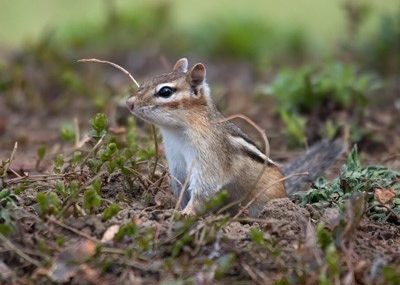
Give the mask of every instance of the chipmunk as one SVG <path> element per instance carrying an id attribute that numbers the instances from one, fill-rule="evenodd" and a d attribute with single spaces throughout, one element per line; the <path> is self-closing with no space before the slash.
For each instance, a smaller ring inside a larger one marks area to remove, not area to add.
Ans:
<path id="1" fill-rule="evenodd" d="M 254 202 L 249 206 L 249 216 L 258 216 L 267 201 L 277 198 L 284 198 L 294 191 L 299 189 L 307 180 L 315 179 L 317 175 L 335 160 L 342 150 L 341 144 L 331 141 L 324 141 L 311 148 L 307 154 L 288 167 L 281 169 L 261 151 L 257 145 L 237 126 L 233 123 L 225 120 L 213 103 L 208 85 L 206 81 L 206 67 L 201 63 L 197 63 L 188 72 L 188 61 L 185 57 L 177 61 L 173 68 L 172 72 L 155 77 L 141 85 L 135 95 L 129 97 L 127 101 L 128 110 L 136 116 L 159 127 L 163 140 L 171 181 L 171 188 L 177 198 L 184 191 L 181 206 L 181 214 L 193 215 L 201 212 L 206 202 L 222 190 L 226 190 L 229 195 L 229 202 L 240 201 L 244 204 L 255 198 Z M 291 177 L 285 181 L 284 176 L 298 171 L 308 171 L 312 173 L 307 177 Z"/>

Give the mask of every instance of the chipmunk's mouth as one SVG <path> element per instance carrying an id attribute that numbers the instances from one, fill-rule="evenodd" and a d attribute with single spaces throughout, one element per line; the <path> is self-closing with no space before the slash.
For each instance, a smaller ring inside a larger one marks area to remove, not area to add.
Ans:
<path id="1" fill-rule="evenodd" d="M 128 106 L 129 111 L 133 114 L 141 119 L 142 119 L 149 122 L 153 122 L 152 117 L 152 111 L 157 107 L 153 106 L 137 107 L 131 108 Z"/>
<path id="2" fill-rule="evenodd" d="M 128 109 L 131 113 L 134 113 L 135 105 L 135 98 L 133 96 L 129 97 L 126 101 L 126 105 Z"/>
<path id="3" fill-rule="evenodd" d="M 179 127 L 183 125 L 183 120 L 170 115 L 168 111 L 163 110 L 160 106 L 155 105 L 145 106 L 140 107 L 136 105 L 134 109 L 130 109 L 130 112 L 138 118 L 143 120 L 149 123 L 154 124 L 159 126 L 174 127 Z"/>

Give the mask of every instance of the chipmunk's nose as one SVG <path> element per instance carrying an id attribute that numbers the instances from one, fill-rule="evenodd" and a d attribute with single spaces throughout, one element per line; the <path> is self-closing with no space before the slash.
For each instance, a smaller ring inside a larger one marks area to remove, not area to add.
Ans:
<path id="1" fill-rule="evenodd" d="M 130 111 L 133 111 L 134 109 L 134 103 L 135 99 L 134 96 L 132 96 L 128 98 L 126 102 L 127 106 Z"/>

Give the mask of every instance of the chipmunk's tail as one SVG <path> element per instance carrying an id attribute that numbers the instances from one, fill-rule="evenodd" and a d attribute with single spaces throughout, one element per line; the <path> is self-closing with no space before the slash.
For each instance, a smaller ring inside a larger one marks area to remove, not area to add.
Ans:
<path id="1" fill-rule="evenodd" d="M 308 172 L 308 175 L 294 176 L 285 180 L 285 187 L 288 194 L 289 195 L 299 191 L 305 190 L 305 188 L 322 174 L 325 170 L 331 166 L 335 161 L 345 150 L 346 146 L 342 139 L 336 139 L 334 140 L 322 140 L 311 147 L 305 154 L 298 158 L 292 163 L 283 168 L 284 175 L 287 176 L 296 173 Z"/>

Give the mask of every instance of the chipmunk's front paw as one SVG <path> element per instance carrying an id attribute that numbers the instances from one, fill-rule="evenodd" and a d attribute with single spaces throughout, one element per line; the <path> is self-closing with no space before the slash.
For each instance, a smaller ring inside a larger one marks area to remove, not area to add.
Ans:
<path id="1" fill-rule="evenodd" d="M 186 207 L 182 210 L 180 212 L 182 215 L 187 216 L 192 216 L 196 215 L 196 213 L 193 207 L 188 207 L 188 206 Z"/>
<path id="2" fill-rule="evenodd" d="M 196 213 L 195 204 L 193 200 L 191 199 L 184 209 L 180 211 L 181 214 L 187 216 L 192 216 L 196 215 Z"/>

